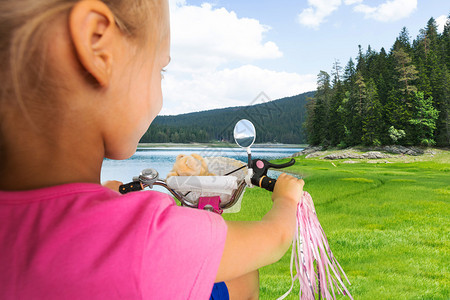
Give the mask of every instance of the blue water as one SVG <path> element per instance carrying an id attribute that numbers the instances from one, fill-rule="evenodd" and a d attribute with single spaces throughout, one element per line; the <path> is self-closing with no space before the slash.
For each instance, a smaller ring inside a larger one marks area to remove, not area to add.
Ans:
<path id="1" fill-rule="evenodd" d="M 134 156 L 127 160 L 119 161 L 105 159 L 103 165 L 101 176 L 102 182 L 109 180 L 116 180 L 124 182 L 130 182 L 134 176 L 138 176 L 143 169 L 150 168 L 156 169 L 160 173 L 160 178 L 164 178 L 171 170 L 177 155 L 182 154 L 189 154 L 196 153 L 206 157 L 223 156 L 232 158 L 247 162 L 247 154 L 245 150 L 241 148 L 215 148 L 175 147 L 171 148 L 167 147 L 138 149 Z M 268 160 L 287 157 L 303 149 L 301 148 L 272 148 L 252 147 L 252 157 Z"/>

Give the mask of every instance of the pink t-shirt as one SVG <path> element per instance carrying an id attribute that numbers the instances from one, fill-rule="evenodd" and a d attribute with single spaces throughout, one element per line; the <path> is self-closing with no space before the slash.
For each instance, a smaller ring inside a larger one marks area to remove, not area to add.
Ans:
<path id="1" fill-rule="evenodd" d="M 223 250 L 227 231 L 226 224 L 220 216 L 208 212 L 176 206 L 172 198 L 165 194 L 151 191 L 121 195 L 96 184 L 70 184 L 37 190 L 20 192 L 0 192 L 0 299 L 209 299 Z"/>

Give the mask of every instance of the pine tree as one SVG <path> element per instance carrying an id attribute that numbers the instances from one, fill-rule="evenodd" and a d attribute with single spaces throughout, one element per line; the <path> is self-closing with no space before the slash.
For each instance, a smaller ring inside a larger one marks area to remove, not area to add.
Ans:
<path id="1" fill-rule="evenodd" d="M 436 94 L 439 98 L 433 102 L 434 107 L 439 111 L 439 114 L 437 122 L 437 129 L 435 133 L 435 140 L 438 146 L 446 146 L 450 145 L 450 72 L 445 64 L 441 68 L 441 74 L 436 91 Z"/>
<path id="2" fill-rule="evenodd" d="M 389 92 L 388 99 L 383 107 L 383 109 L 385 116 L 385 121 L 386 123 L 385 128 L 393 127 L 399 130 L 407 131 L 410 125 L 409 121 L 412 115 L 411 108 L 408 107 L 406 102 L 403 99 L 403 93 L 395 89 L 393 89 Z M 389 143 L 391 139 L 383 139 L 384 142 Z M 402 139 L 402 143 L 406 143 L 409 141 L 406 139 Z M 409 138 L 409 133 L 406 137 Z"/>
<path id="3" fill-rule="evenodd" d="M 352 59 L 353 58 L 350 58 L 344 70 L 343 80 L 344 80 L 345 87 L 347 90 L 351 89 L 354 83 L 355 79 L 356 72 L 355 65 Z"/>
<path id="4" fill-rule="evenodd" d="M 356 112 L 357 110 L 359 116 L 362 117 L 364 112 L 364 107 L 367 95 L 366 94 L 366 85 L 363 77 L 361 73 L 357 73 L 355 84 L 357 88 L 356 93 L 357 93 Z"/>
<path id="5" fill-rule="evenodd" d="M 362 136 L 362 125 L 366 110 L 365 109 L 367 94 L 366 85 L 362 74 L 358 71 L 356 75 L 355 85 L 355 89 L 351 101 L 353 108 L 352 116 L 353 114 L 353 120 L 350 126 L 351 135 L 352 139 L 352 144 L 360 144 Z"/>
<path id="6" fill-rule="evenodd" d="M 365 80 L 374 79 L 374 80 L 378 77 L 379 73 L 380 69 L 379 71 L 377 64 L 378 62 L 377 57 L 378 59 L 378 53 L 372 49 L 373 48 L 369 45 L 365 55 L 365 60 L 367 72 L 363 75 Z"/>
<path id="7" fill-rule="evenodd" d="M 441 47 L 442 45 L 441 52 L 442 50 L 441 55 L 443 56 L 444 62 L 447 66 L 447 70 L 450 70 L 450 13 L 449 13 L 443 32 L 440 38 L 441 40 Z"/>
<path id="8" fill-rule="evenodd" d="M 412 83 L 419 77 L 417 76 L 418 72 L 415 67 L 412 63 L 412 60 L 408 54 L 402 48 L 398 48 L 400 49 L 393 51 L 393 55 L 397 63 L 397 65 L 395 68 L 399 75 L 398 81 L 403 85 L 400 87 L 400 91 L 401 91 L 408 95 L 412 92 L 416 92 L 417 90 L 416 86 Z"/>
<path id="9" fill-rule="evenodd" d="M 333 79 L 333 86 L 337 84 L 339 82 L 341 82 L 342 70 L 342 68 L 340 64 L 339 60 L 335 60 L 335 61 L 333 64 L 333 69 L 332 73 Z"/>
<path id="10" fill-rule="evenodd" d="M 365 56 L 362 50 L 362 49 L 361 45 L 358 45 L 358 54 L 356 67 L 356 71 L 358 71 L 363 75 L 361 76 L 366 77 L 367 73 L 366 57 Z"/>
<path id="11" fill-rule="evenodd" d="M 316 119 L 315 121 L 316 115 L 315 116 L 316 108 L 316 99 L 311 97 L 307 99 L 306 107 L 306 111 L 307 115 L 304 125 L 303 125 L 307 132 L 308 143 L 312 145 L 316 145 L 320 144 L 321 140 L 320 139 L 319 133 L 316 129 L 315 124 L 316 126 Z"/>
<path id="12" fill-rule="evenodd" d="M 409 33 L 406 27 L 403 27 L 401 31 L 394 44 L 396 48 L 395 50 L 398 50 L 397 46 L 398 47 L 403 49 L 408 53 L 410 53 L 411 48 L 411 44 L 410 37 Z"/>
<path id="13" fill-rule="evenodd" d="M 352 131 L 351 133 L 352 125 L 353 120 L 351 115 L 352 107 L 350 100 L 351 96 L 350 91 L 345 91 L 344 94 L 341 105 L 337 108 L 337 112 L 342 122 L 343 131 L 343 135 L 338 146 L 342 148 L 349 146 L 354 144 L 352 138 Z"/>
<path id="14" fill-rule="evenodd" d="M 449 80 L 448 82 L 449 75 L 446 61 L 447 52 L 446 54 L 445 35 L 449 33 L 444 31 L 441 36 L 437 31 L 437 25 L 434 18 L 430 18 L 426 27 L 420 30 L 420 34 L 415 42 L 415 62 L 418 66 L 419 74 L 419 79 L 417 85 L 420 91 L 424 92 L 424 98 L 432 97 L 434 108 L 440 112 L 437 122 L 436 139 L 439 145 L 447 145 L 449 140 L 448 119 L 448 107 L 449 97 L 448 90 Z"/>
<path id="15" fill-rule="evenodd" d="M 391 86 L 390 81 L 390 74 L 388 56 L 384 48 L 381 48 L 380 52 L 375 58 L 374 69 L 374 73 L 372 78 L 375 82 L 377 89 L 379 97 L 381 103 L 384 104 Z"/>
<path id="16" fill-rule="evenodd" d="M 376 86 L 374 80 L 370 79 L 367 83 L 365 87 L 366 96 L 363 111 L 364 109 L 364 113 L 362 119 L 362 135 L 361 140 L 364 144 L 369 145 L 373 145 L 377 146 L 381 145 L 380 138 L 381 140 L 381 128 L 384 128 L 381 126 L 382 118 L 381 105 L 379 100 Z"/>
<path id="17" fill-rule="evenodd" d="M 329 127 L 328 129 L 330 144 L 334 146 L 338 144 L 342 139 L 344 135 L 344 124 L 338 109 L 341 105 L 344 97 L 344 86 L 341 80 L 342 72 L 342 66 L 341 68 L 340 63 L 337 59 L 333 65 L 333 69 L 332 73 L 333 79 L 332 95 L 330 100 Z"/>
<path id="18" fill-rule="evenodd" d="M 313 118 L 310 122 L 311 123 L 312 131 L 309 135 L 309 139 L 311 144 L 315 145 L 322 144 L 326 146 L 330 145 L 330 136 L 328 130 L 330 107 L 330 100 L 332 92 L 330 82 L 330 75 L 324 71 L 320 71 L 318 75 L 317 82 L 318 87 L 314 98 L 315 98 Z"/>

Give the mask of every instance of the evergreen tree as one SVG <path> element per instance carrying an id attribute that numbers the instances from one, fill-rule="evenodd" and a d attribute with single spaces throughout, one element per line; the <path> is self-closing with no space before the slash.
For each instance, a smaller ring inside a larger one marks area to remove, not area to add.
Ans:
<path id="1" fill-rule="evenodd" d="M 305 123 L 303 125 L 306 130 L 308 138 L 308 143 L 312 145 L 316 145 L 320 144 L 321 141 L 317 131 L 315 131 L 315 120 L 316 102 L 315 98 L 309 97 L 308 99 L 307 97 L 306 108 L 306 114 L 307 114 Z"/>
<path id="2" fill-rule="evenodd" d="M 372 50 L 371 46 L 369 45 L 365 55 L 366 73 L 363 74 L 365 80 L 374 79 L 374 80 L 378 77 L 379 73 L 380 70 L 379 70 L 377 65 L 378 61 L 378 54 L 376 51 Z"/>
<path id="3" fill-rule="evenodd" d="M 398 50 L 398 48 L 402 48 L 403 49 L 408 53 L 410 53 L 411 48 L 411 44 L 410 37 L 409 33 L 406 27 L 403 27 L 401 31 L 394 44 L 395 49 L 393 50 Z"/>
<path id="4" fill-rule="evenodd" d="M 384 48 L 381 48 L 380 52 L 375 58 L 374 69 L 374 73 L 372 78 L 375 82 L 380 100 L 383 105 L 392 86 L 390 83 L 390 77 L 391 75 L 389 63 L 388 56 Z"/>
<path id="5" fill-rule="evenodd" d="M 415 42 L 415 62 L 418 67 L 419 73 L 418 87 L 420 91 L 424 93 L 424 98 L 432 97 L 434 108 L 440 112 L 437 122 L 436 139 L 439 145 L 445 145 L 449 143 L 448 117 L 449 103 L 448 82 L 449 75 L 447 65 L 447 54 L 445 42 L 445 33 L 446 35 L 445 28 L 441 36 L 437 31 L 437 25 L 434 18 L 430 18 L 426 27 L 420 30 L 420 33 Z"/>
<path id="6" fill-rule="evenodd" d="M 400 49 L 393 51 L 393 55 L 397 63 L 397 65 L 395 68 L 399 75 L 398 80 L 402 85 L 399 90 L 403 92 L 408 95 L 412 92 L 416 92 L 417 90 L 416 86 L 412 83 L 418 78 L 417 74 L 418 72 L 415 67 L 412 63 L 412 59 L 410 57 L 402 48 L 398 48 Z"/>
<path id="7" fill-rule="evenodd" d="M 328 130 L 329 126 L 330 104 L 331 93 L 332 93 L 330 82 L 330 75 L 324 71 L 319 71 L 317 82 L 318 88 L 315 96 L 316 102 L 314 116 L 315 114 L 314 123 L 314 131 L 318 133 L 317 144 L 322 144 L 328 146 L 330 143 L 330 134 Z"/>
<path id="8" fill-rule="evenodd" d="M 344 135 L 344 121 L 341 117 L 341 115 L 338 110 L 342 103 L 344 96 L 344 86 L 341 80 L 342 72 L 342 68 L 340 65 L 339 61 L 336 60 L 333 66 L 333 70 L 332 74 L 333 76 L 333 80 L 332 95 L 330 101 L 329 126 L 328 131 L 329 136 L 330 144 L 334 146 L 338 144 L 343 139 Z"/>
<path id="9" fill-rule="evenodd" d="M 341 105 L 338 107 L 337 112 L 339 116 L 340 120 L 342 120 L 343 135 L 338 146 L 343 148 L 344 147 L 354 144 L 352 140 L 352 134 L 351 130 L 352 126 L 352 120 L 351 113 L 352 109 L 350 100 L 351 96 L 351 95 L 350 91 L 345 91 L 344 94 Z"/>
<path id="10" fill-rule="evenodd" d="M 411 109 L 403 99 L 403 93 L 393 88 L 389 93 L 386 103 L 383 108 L 386 124 L 385 128 L 393 127 L 399 130 L 409 131 L 407 130 L 410 125 L 409 121 L 411 118 Z M 409 141 L 402 139 L 403 144 Z M 389 140 L 383 139 L 384 142 L 389 142 Z"/>
<path id="11" fill-rule="evenodd" d="M 447 66 L 447 70 L 450 70 L 450 13 L 449 13 L 443 32 L 440 38 L 441 40 L 441 54 L 443 57 L 444 62 Z"/>
<path id="12" fill-rule="evenodd" d="M 366 108 L 365 110 L 367 94 L 366 85 L 363 77 L 361 73 L 362 72 L 358 72 L 356 76 L 355 87 L 356 85 L 356 90 L 355 90 L 353 103 L 354 107 L 353 121 L 350 127 L 352 134 L 352 144 L 360 144 L 362 137 L 362 131 L 363 119 L 365 118 Z"/>
<path id="13" fill-rule="evenodd" d="M 373 145 L 377 146 L 381 145 L 380 139 L 381 137 L 381 132 L 380 132 L 383 127 L 381 126 L 382 118 L 381 104 L 380 103 L 376 86 L 374 80 L 370 79 L 365 86 L 365 92 L 366 96 L 364 106 L 363 108 L 364 112 L 362 119 L 362 134 L 361 141 L 366 145 Z"/>
<path id="14" fill-rule="evenodd" d="M 365 56 L 362 50 L 362 49 L 361 45 L 358 45 L 358 55 L 357 60 L 356 71 L 359 71 L 362 75 L 364 78 L 367 74 L 366 58 Z"/>
<path id="15" fill-rule="evenodd" d="M 450 145 L 450 72 L 445 64 L 441 68 L 441 76 L 439 79 L 438 88 L 436 89 L 436 93 L 439 99 L 435 101 L 433 101 L 433 105 L 439 112 L 437 123 L 437 129 L 435 133 L 435 140 L 438 146 L 446 146 Z"/>
<path id="16" fill-rule="evenodd" d="M 333 69 L 332 73 L 333 79 L 333 86 L 340 82 L 341 82 L 342 70 L 342 68 L 340 64 L 339 60 L 335 60 L 334 64 L 333 65 Z"/>
<path id="17" fill-rule="evenodd" d="M 343 75 L 345 87 L 348 90 L 352 88 L 355 80 L 356 72 L 355 65 L 352 59 L 353 58 L 350 58 L 344 70 L 344 75 Z"/>

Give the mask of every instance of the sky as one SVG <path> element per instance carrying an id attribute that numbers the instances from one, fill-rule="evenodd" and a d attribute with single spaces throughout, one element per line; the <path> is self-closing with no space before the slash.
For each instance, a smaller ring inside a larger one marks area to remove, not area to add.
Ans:
<path id="1" fill-rule="evenodd" d="M 316 89 L 317 74 L 322 70 L 331 73 L 332 66 L 337 60 L 344 68 L 350 58 L 357 57 L 359 44 L 365 51 L 369 45 L 378 52 L 383 46 L 388 52 L 404 26 L 408 29 L 412 42 L 431 17 L 436 18 L 441 33 L 450 9 L 450 1 L 444 0 L 239 0 L 169 0 L 171 15 L 171 62 L 166 70 L 162 84 L 164 99 L 161 115 L 173 115 L 219 108 L 249 105 L 295 95 Z"/>

